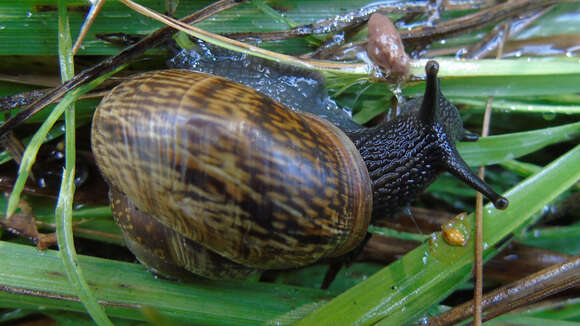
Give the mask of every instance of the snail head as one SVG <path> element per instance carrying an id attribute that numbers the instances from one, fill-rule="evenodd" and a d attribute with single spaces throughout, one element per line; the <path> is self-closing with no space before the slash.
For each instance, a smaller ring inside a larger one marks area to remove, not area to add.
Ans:
<path id="1" fill-rule="evenodd" d="M 463 129 L 462 123 L 458 111 L 442 94 L 439 85 L 439 80 L 437 76 L 440 67 L 436 61 L 428 61 L 425 67 L 427 79 L 426 89 L 421 106 L 418 113 L 418 118 L 424 126 L 429 126 L 431 130 L 431 134 L 435 136 L 437 147 L 442 155 L 441 163 L 444 169 L 489 199 L 497 209 L 505 209 L 508 205 L 508 200 L 498 194 L 488 185 L 476 175 L 472 171 L 459 154 L 455 146 L 455 141 L 460 140 L 472 141 L 477 140 L 477 136 L 469 133 Z"/>

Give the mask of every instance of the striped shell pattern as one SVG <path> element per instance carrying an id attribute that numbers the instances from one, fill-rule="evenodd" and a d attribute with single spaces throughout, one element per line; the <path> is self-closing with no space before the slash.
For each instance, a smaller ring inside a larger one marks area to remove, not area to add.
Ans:
<path id="1" fill-rule="evenodd" d="M 163 274 L 175 274 L 174 266 L 210 278 L 240 278 L 255 270 L 292 268 L 311 264 L 323 258 L 343 255 L 357 246 L 363 239 L 370 221 L 372 202 L 371 182 L 360 154 L 345 134 L 326 120 L 307 113 L 293 111 L 250 88 L 217 76 L 183 70 L 165 70 L 142 74 L 117 86 L 99 105 L 93 121 L 92 146 L 98 166 L 111 188 L 110 196 L 114 215 L 123 232 L 128 246 L 144 264 Z"/>

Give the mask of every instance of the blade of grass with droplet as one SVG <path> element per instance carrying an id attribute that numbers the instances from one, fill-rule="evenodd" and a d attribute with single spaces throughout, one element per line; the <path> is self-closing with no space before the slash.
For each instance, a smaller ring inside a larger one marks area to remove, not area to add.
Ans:
<path id="1" fill-rule="evenodd" d="M 448 245 L 438 236 L 436 240 L 424 244 L 363 282 L 350 289 L 299 322 L 298 325 L 332 325 L 336 324 L 367 325 L 380 321 L 379 325 L 401 325 L 412 322 L 432 305 L 440 301 L 462 281 L 469 276 L 473 259 L 473 244 L 471 239 L 467 247 L 457 247 Z M 510 207 L 502 212 L 489 205 L 485 206 L 484 211 L 484 246 L 493 250 L 493 246 L 528 222 L 533 215 L 580 179 L 580 144 L 534 175 L 504 194 L 510 201 Z M 468 229 L 472 229 L 473 213 L 464 221 L 468 224 Z"/>

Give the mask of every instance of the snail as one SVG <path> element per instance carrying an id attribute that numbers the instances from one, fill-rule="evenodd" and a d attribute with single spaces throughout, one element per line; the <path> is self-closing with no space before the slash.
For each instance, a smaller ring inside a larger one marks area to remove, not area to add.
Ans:
<path id="1" fill-rule="evenodd" d="M 238 279 L 260 270 L 287 269 L 308 265 L 323 259 L 348 255 L 364 242 L 369 224 L 375 219 L 406 205 L 441 173 L 448 171 L 485 195 L 498 208 L 507 208 L 508 201 L 494 191 L 474 174 L 460 157 L 454 145 L 455 141 L 477 139 L 464 130 L 458 111 L 439 91 L 438 62 L 431 61 L 426 64 L 427 84 L 424 97 L 407 102 L 403 114 L 379 126 L 344 132 L 328 120 L 307 112 L 294 111 L 252 89 L 222 77 L 186 70 L 173 69 L 143 73 L 117 86 L 102 100 L 95 113 L 92 129 L 92 148 L 99 169 L 110 186 L 110 199 L 114 218 L 122 230 L 128 247 L 145 266 L 162 275 L 179 278 L 186 271 L 211 279 Z"/>

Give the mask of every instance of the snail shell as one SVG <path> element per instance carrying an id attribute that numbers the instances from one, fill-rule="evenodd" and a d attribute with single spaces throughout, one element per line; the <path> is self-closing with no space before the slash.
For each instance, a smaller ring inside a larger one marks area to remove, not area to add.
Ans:
<path id="1" fill-rule="evenodd" d="M 123 230 L 130 247 L 145 264 L 165 274 L 172 274 L 165 262 L 170 259 L 179 266 L 209 278 L 235 277 L 246 274 L 253 269 L 282 269 L 307 265 L 325 257 L 341 256 L 355 248 L 363 239 L 370 221 L 372 206 L 372 188 L 365 165 L 357 149 L 344 133 L 327 121 L 311 114 L 295 112 L 249 88 L 220 77 L 183 70 L 166 70 L 143 74 L 120 85 L 105 97 L 95 113 L 92 132 L 92 147 L 100 170 L 111 187 L 111 200 L 115 217 Z"/>
<path id="2" fill-rule="evenodd" d="M 393 213 L 407 204 L 443 171 L 448 171 L 490 199 L 497 208 L 504 209 L 509 203 L 474 174 L 462 159 L 454 146 L 455 140 L 477 140 L 464 130 L 457 110 L 441 93 L 437 77 L 438 63 L 431 61 L 426 64 L 427 80 L 425 94 L 422 98 L 409 102 L 405 113 L 374 128 L 346 128 L 346 134 L 329 121 L 305 111 L 294 111 L 250 88 L 221 77 L 185 70 L 168 70 L 142 74 L 118 86 L 105 97 L 95 112 L 92 133 L 92 146 L 97 164 L 109 184 L 113 213 L 124 234 L 127 245 L 144 264 L 162 274 L 181 278 L 185 270 L 210 278 L 241 278 L 255 270 L 294 268 L 310 264 L 327 257 L 347 257 L 362 247 L 370 220 Z"/>

